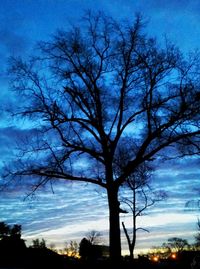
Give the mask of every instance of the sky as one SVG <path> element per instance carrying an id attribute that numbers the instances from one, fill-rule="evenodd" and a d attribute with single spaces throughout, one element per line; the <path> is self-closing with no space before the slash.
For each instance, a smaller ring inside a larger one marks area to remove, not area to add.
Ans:
<path id="1" fill-rule="evenodd" d="M 21 137 L 29 130 L 20 129 L 12 119 L 4 112 L 8 103 L 12 102 L 13 98 L 9 88 L 9 79 L 7 74 L 8 60 L 10 56 L 21 56 L 26 57 L 32 50 L 37 41 L 49 39 L 52 34 L 59 28 L 65 29 L 71 24 L 76 24 L 87 9 L 94 11 L 103 11 L 117 19 L 133 19 L 136 12 L 141 12 L 148 22 L 146 29 L 148 34 L 156 37 L 160 42 L 166 36 L 173 42 L 185 53 L 200 48 L 200 0 L 114 0 L 0 0 L 0 56 L 1 60 L 0 73 L 0 148 L 1 152 L 0 159 L 0 166 L 14 158 L 15 139 Z M 44 238 L 48 244 L 55 243 L 58 248 L 62 248 L 65 243 L 74 240 L 78 242 L 90 231 L 95 229 L 103 233 L 104 243 L 108 243 L 108 211 L 106 195 L 101 189 L 90 185 L 65 183 L 61 182 L 53 186 L 53 192 L 49 186 L 37 192 L 34 198 L 27 198 L 27 191 L 21 186 L 15 189 L 5 191 L 0 193 L 0 220 L 12 224 L 22 224 L 22 236 L 29 245 L 34 238 Z M 154 246 L 160 245 L 170 237 L 179 237 L 187 239 L 191 244 L 194 240 L 194 236 L 197 231 L 197 219 L 200 215 L 196 206 L 199 196 L 198 190 L 200 177 L 199 159 L 195 158 L 176 160 L 167 163 L 163 163 L 158 166 L 152 180 L 152 184 L 155 189 L 164 189 L 168 194 L 168 199 L 156 205 L 148 211 L 146 215 L 140 218 L 139 225 L 148 229 L 149 233 L 142 232 L 138 233 L 137 249 L 138 253 Z M 122 214 L 120 219 L 125 222 L 127 227 L 131 225 L 129 216 Z M 124 236 L 122 239 L 123 253 L 126 253 L 127 248 Z M 186 208 L 185 204 L 189 201 L 190 208 Z"/>

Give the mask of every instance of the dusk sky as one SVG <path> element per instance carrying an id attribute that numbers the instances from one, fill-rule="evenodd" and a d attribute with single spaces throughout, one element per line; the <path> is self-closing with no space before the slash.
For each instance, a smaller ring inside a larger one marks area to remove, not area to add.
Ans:
<path id="1" fill-rule="evenodd" d="M 0 49 L 1 64 L 0 71 L 0 106 L 1 111 L 0 122 L 0 145 L 1 153 L 0 162 L 1 166 L 14 158 L 14 151 L 18 139 L 27 133 L 26 126 L 18 126 L 15 121 L 10 118 L 5 111 L 8 104 L 14 105 L 14 98 L 9 89 L 9 77 L 7 73 L 8 57 L 13 56 L 20 56 L 25 57 L 30 53 L 37 41 L 46 40 L 59 28 L 66 29 L 69 25 L 78 23 L 84 12 L 89 9 L 93 11 L 102 11 L 118 20 L 127 18 L 131 20 L 136 12 L 141 12 L 148 22 L 146 29 L 148 35 L 156 36 L 160 43 L 165 36 L 179 47 L 184 54 L 200 48 L 200 0 L 194 0 L 90 0 L 0 0 L 0 32 L 1 36 Z M 103 235 L 105 243 L 108 243 L 108 211 L 106 193 L 95 186 L 77 183 L 66 183 L 60 182 L 53 186 L 54 194 L 49 186 L 38 191 L 33 199 L 24 199 L 29 191 L 21 186 L 17 188 L 10 188 L 6 191 L 0 192 L 0 221 L 4 221 L 9 224 L 22 224 L 22 236 L 29 245 L 34 238 L 44 238 L 48 244 L 55 243 L 58 248 L 62 248 L 65 242 L 72 240 L 79 242 L 89 231 L 94 230 L 100 231 Z M 149 233 L 142 232 L 138 233 L 137 252 L 160 245 L 170 237 L 179 237 L 187 239 L 190 243 L 194 242 L 194 236 L 197 231 L 197 219 L 200 215 L 199 211 L 196 207 L 196 202 L 199 198 L 200 167 L 198 158 L 189 158 L 181 160 L 175 160 L 158 165 L 152 179 L 152 188 L 165 190 L 168 194 L 168 199 L 152 207 L 145 216 L 140 217 L 139 226 L 148 229 Z M 120 220 L 131 226 L 129 215 L 122 214 Z M 124 254 L 127 249 L 126 240 L 122 238 Z M 190 208 L 184 207 L 189 200 Z"/>

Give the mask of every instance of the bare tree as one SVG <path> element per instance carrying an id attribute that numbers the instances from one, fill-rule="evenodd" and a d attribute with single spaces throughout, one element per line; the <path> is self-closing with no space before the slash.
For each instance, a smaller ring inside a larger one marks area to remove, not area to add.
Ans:
<path id="1" fill-rule="evenodd" d="M 163 247 L 166 248 L 170 249 L 171 252 L 181 253 L 183 250 L 188 248 L 189 246 L 189 244 L 186 239 L 185 239 L 174 237 L 171 238 L 170 237 L 166 243 L 163 243 Z"/>
<path id="2" fill-rule="evenodd" d="M 101 13 L 93 15 L 89 12 L 79 26 L 66 31 L 58 31 L 49 42 L 40 42 L 38 56 L 32 58 L 29 62 L 13 58 L 10 72 L 13 76 L 13 87 L 20 98 L 18 103 L 22 107 L 16 107 L 15 114 L 26 117 L 30 122 L 29 129 L 33 127 L 33 138 L 30 133 L 27 148 L 23 148 L 18 163 L 12 165 L 3 176 L 23 177 L 29 180 L 33 179 L 38 180 L 32 191 L 53 180 L 68 180 L 92 183 L 101 187 L 107 191 L 110 226 L 110 253 L 111 259 L 118 261 L 121 256 L 119 205 L 118 193 L 120 188 L 127 179 L 142 163 L 154 160 L 155 158 L 185 156 L 199 153 L 199 109 L 200 92 L 199 81 L 199 60 L 197 55 L 191 55 L 189 60 L 183 58 L 179 50 L 168 42 L 161 49 L 154 38 L 148 38 L 143 29 L 143 19 L 137 15 L 133 23 L 126 22 L 119 23 Z M 118 156 L 120 151 L 128 150 L 129 158 L 119 167 Z"/>
<path id="3" fill-rule="evenodd" d="M 93 245 L 97 245 L 101 243 L 102 241 L 102 236 L 101 232 L 99 232 L 95 230 L 91 230 L 91 231 L 87 233 L 86 237 L 89 242 Z"/>
<path id="4" fill-rule="evenodd" d="M 146 232 L 150 232 L 142 227 L 138 227 L 137 221 L 140 216 L 144 215 L 147 209 L 152 206 L 157 202 L 161 201 L 167 197 L 166 193 L 163 191 L 153 191 L 150 185 L 150 179 L 152 171 L 150 167 L 145 164 L 143 164 L 136 169 L 134 173 L 126 180 L 125 184 L 128 189 L 128 194 L 126 194 L 126 197 L 122 197 L 121 201 L 128 208 L 127 212 L 125 209 L 124 212 L 126 213 L 130 212 L 132 219 L 132 226 L 130 230 L 127 230 L 124 222 L 122 222 L 122 226 L 127 240 L 130 255 L 130 259 L 133 260 L 134 256 L 134 252 L 136 241 L 137 235 L 137 231 L 142 230 Z"/>
<path id="5" fill-rule="evenodd" d="M 31 244 L 30 248 L 38 248 L 42 249 L 47 248 L 46 245 L 46 241 L 42 238 L 41 240 L 37 238 L 38 239 L 33 239 L 32 242 L 32 246 Z"/>
<path id="6" fill-rule="evenodd" d="M 198 217 L 197 224 L 197 228 L 198 232 L 197 233 L 195 236 L 195 244 L 194 245 L 197 250 L 200 248 L 200 220 Z"/>
<path id="7" fill-rule="evenodd" d="M 67 256 L 73 257 L 77 257 L 79 252 L 79 247 L 77 242 L 72 240 L 68 243 L 67 241 L 65 245 L 64 251 Z"/>

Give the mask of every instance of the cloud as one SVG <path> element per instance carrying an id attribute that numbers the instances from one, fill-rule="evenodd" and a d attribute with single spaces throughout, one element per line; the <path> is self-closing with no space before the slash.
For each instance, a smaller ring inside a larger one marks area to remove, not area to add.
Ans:
<path id="1" fill-rule="evenodd" d="M 4 51 L 8 57 L 12 55 L 20 55 L 26 51 L 27 44 L 28 42 L 26 37 L 21 36 L 17 33 L 12 30 L 14 28 L 12 27 L 8 29 L 5 28 L 1 29 L 0 28 L 1 42 L 1 51 Z"/>
<path id="2" fill-rule="evenodd" d="M 172 212 L 170 213 L 163 210 L 160 214 L 154 215 L 147 215 L 142 217 L 138 225 L 149 230 L 149 233 L 142 231 L 138 232 L 137 236 L 136 249 L 136 253 L 138 254 L 144 251 L 148 251 L 154 246 L 161 246 L 165 242 L 167 242 L 168 238 L 173 237 L 177 237 L 188 240 L 189 244 L 194 242 L 194 236 L 197 232 L 196 228 L 197 218 L 193 212 L 186 214 L 183 212 L 176 213 Z M 126 247 L 127 243 L 124 235 L 122 232 L 122 243 L 124 251 L 128 248 Z M 127 228 L 129 227 L 127 224 Z"/>
<path id="3" fill-rule="evenodd" d="M 33 128 L 34 129 L 22 129 L 12 125 L 12 126 L 5 127 L 1 127 L 0 130 L 0 141 L 1 155 L 0 162 L 6 162 L 10 159 L 14 158 L 15 156 L 15 152 L 19 145 L 19 142 L 22 141 L 26 141 L 27 137 L 29 137 L 35 133 L 37 132 L 37 130 Z M 3 122 L 3 120 L 1 125 L 6 125 L 6 122 Z"/>
<path id="4" fill-rule="evenodd" d="M 8 68 L 6 67 L 7 63 L 8 57 L 13 56 L 25 56 L 30 46 L 30 40 L 29 36 L 25 34 L 24 28 L 26 24 L 25 20 L 24 19 L 23 14 L 20 14 L 20 11 L 14 8 L 9 8 L 8 3 L 2 6 L 2 1 L 0 4 L 0 9 L 5 11 L 0 13 L 0 33 L 1 37 L 0 52 L 1 60 L 3 64 L 3 67 Z"/>
<path id="5" fill-rule="evenodd" d="M 4 204 L 4 208 L 0 208 L 0 212 L 1 218 L 7 220 L 8 223 L 18 223 L 22 225 L 23 235 L 28 237 L 35 237 L 39 235 L 47 236 L 51 238 L 51 234 L 58 234 L 60 230 L 66 229 L 65 234 L 76 233 L 83 234 L 88 230 L 97 228 L 97 222 L 105 223 L 108 218 L 108 212 L 106 200 L 101 197 L 100 189 L 97 193 L 95 188 L 91 186 L 86 187 L 82 184 L 77 183 L 75 184 L 65 184 L 60 181 L 60 184 L 56 184 L 54 188 L 54 195 L 48 187 L 44 190 L 37 193 L 36 200 L 29 200 L 22 201 L 26 194 L 22 191 L 3 198 L 1 195 L 1 204 Z M 14 209 L 18 207 L 18 211 Z M 101 229 L 100 225 L 98 229 Z"/>

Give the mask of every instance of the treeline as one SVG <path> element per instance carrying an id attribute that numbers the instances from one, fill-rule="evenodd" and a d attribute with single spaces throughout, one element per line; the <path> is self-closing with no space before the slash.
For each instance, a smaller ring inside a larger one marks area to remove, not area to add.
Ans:
<path id="1" fill-rule="evenodd" d="M 85 264 L 96 261 L 104 257 L 109 257 L 109 247 L 102 244 L 101 235 L 100 233 L 94 230 L 90 232 L 78 243 L 75 241 L 66 242 L 65 247 L 58 250 L 54 244 L 50 244 L 48 247 L 45 238 L 39 239 L 37 238 L 32 240 L 32 243 L 26 247 L 25 240 L 21 238 L 21 225 L 16 224 L 12 225 L 9 225 L 4 222 L 0 222 L 0 267 L 4 267 L 9 268 L 13 266 L 17 267 L 28 268 L 66 268 L 66 266 L 70 264 L 72 269 L 76 265 L 80 264 L 80 261 Z"/>
<path id="2" fill-rule="evenodd" d="M 194 237 L 194 241 L 193 243 L 189 243 L 188 240 L 182 238 L 176 237 L 172 237 L 170 238 L 160 246 L 155 246 L 149 251 L 148 255 L 151 257 L 153 257 L 158 256 L 162 258 L 166 258 L 172 256 L 172 254 L 177 254 L 176 256 L 183 252 L 184 251 L 200 251 L 200 221 L 198 218 L 197 225 L 197 232 Z"/>
<path id="3" fill-rule="evenodd" d="M 45 239 L 33 239 L 31 244 L 27 247 L 24 240 L 21 237 L 21 225 L 16 224 L 12 225 L 8 225 L 4 222 L 0 222 L 0 267 L 12 268 L 13 267 L 18 267 L 27 269 L 40 268 L 76 269 L 93 268 L 101 268 L 105 265 L 109 265 L 109 247 L 103 244 L 102 234 L 94 230 L 89 232 L 79 243 L 75 241 L 66 242 L 64 249 L 57 249 L 55 244 L 50 244 L 48 247 Z M 200 246 L 200 222 L 198 219 L 198 231 L 195 237 L 195 242 L 190 245 L 186 239 L 175 237 L 170 238 L 160 246 L 152 248 L 147 254 L 139 256 L 137 260 L 132 260 L 130 256 L 122 257 L 122 267 L 121 264 L 119 268 L 129 269 L 134 263 L 134 268 L 145 268 L 153 269 L 159 267 L 162 262 L 162 268 L 173 268 L 180 269 L 191 268 L 196 269 L 198 265 Z"/>

